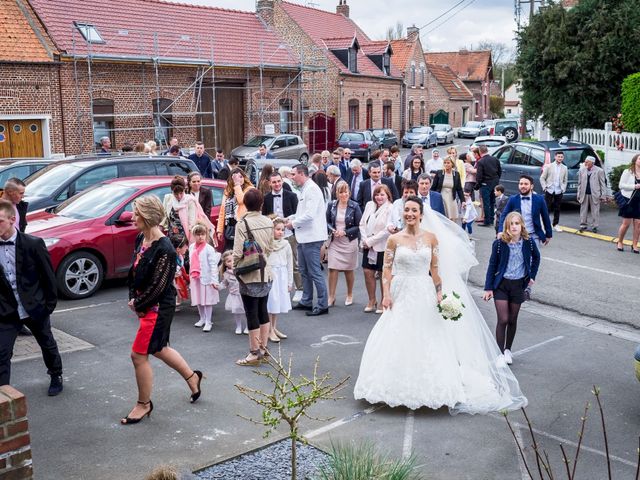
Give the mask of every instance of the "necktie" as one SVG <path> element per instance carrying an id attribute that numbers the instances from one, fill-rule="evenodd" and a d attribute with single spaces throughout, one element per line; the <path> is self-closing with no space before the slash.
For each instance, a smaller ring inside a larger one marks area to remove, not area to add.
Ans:
<path id="1" fill-rule="evenodd" d="M 0 241 L 0 246 L 3 246 L 14 245 L 16 244 L 12 241 Z"/>
<path id="2" fill-rule="evenodd" d="M 354 175 L 352 181 L 351 190 L 353 199 L 356 199 L 356 193 L 355 191 L 357 183 L 357 176 Z"/>
<path id="3" fill-rule="evenodd" d="M 521 197 L 521 200 L 525 200 L 529 201 L 530 199 L 530 197 Z"/>

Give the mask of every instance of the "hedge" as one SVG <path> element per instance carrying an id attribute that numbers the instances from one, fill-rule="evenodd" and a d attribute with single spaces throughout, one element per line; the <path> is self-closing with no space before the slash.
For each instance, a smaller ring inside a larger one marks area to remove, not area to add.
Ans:
<path id="1" fill-rule="evenodd" d="M 623 121 L 625 126 L 625 130 L 634 133 L 640 133 L 640 72 L 628 76 L 623 80 L 621 94 L 622 101 L 621 110 Z"/>

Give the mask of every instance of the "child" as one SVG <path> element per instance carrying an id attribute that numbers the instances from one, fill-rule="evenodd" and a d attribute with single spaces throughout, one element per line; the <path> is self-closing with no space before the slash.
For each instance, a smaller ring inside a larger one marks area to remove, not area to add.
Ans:
<path id="1" fill-rule="evenodd" d="M 203 327 L 203 332 L 210 332 L 212 328 L 212 319 L 213 305 L 217 304 L 219 300 L 218 266 L 220 255 L 207 241 L 208 231 L 206 225 L 196 224 L 191 231 L 194 242 L 189 247 L 190 270 L 189 274 L 192 305 L 197 306 L 200 318 L 194 326 L 198 328 Z"/>
<path id="2" fill-rule="evenodd" d="M 177 266 L 174 278 L 174 286 L 177 292 L 176 301 L 176 311 L 179 311 L 179 308 L 183 300 L 187 300 L 189 297 L 189 277 L 185 267 L 184 255 L 187 251 L 188 247 L 185 236 L 179 234 L 175 234 L 170 237 L 171 242 L 175 249 L 177 254 Z"/>
<path id="3" fill-rule="evenodd" d="M 464 201 L 461 206 L 462 218 L 462 228 L 467 230 L 471 240 L 473 223 L 478 216 L 477 210 L 473 204 L 472 195 L 472 191 L 465 189 L 464 192 Z"/>
<path id="4" fill-rule="evenodd" d="M 281 218 L 274 219 L 274 248 L 268 259 L 268 263 L 271 269 L 272 275 L 272 287 L 269 293 L 267 304 L 267 309 L 270 319 L 270 329 L 269 339 L 273 342 L 277 342 L 288 337 L 277 329 L 277 317 L 279 314 L 286 313 L 292 309 L 289 292 L 293 290 L 293 257 L 290 245 L 284 238 L 285 230 L 285 221 Z"/>
<path id="5" fill-rule="evenodd" d="M 221 284 L 223 288 L 227 288 L 229 290 L 225 304 L 225 310 L 230 311 L 234 318 L 236 325 L 235 334 L 239 335 L 243 333 L 248 335 L 244 306 L 239 291 L 239 284 L 233 270 L 233 254 L 232 250 L 226 250 L 222 256 L 222 264 L 220 268 L 220 272 L 222 279 Z"/>
<path id="6" fill-rule="evenodd" d="M 495 202 L 495 227 L 496 235 L 498 232 L 498 228 L 501 216 L 504 209 L 510 197 L 504 194 L 505 189 L 503 185 L 499 184 L 494 188 Z"/>

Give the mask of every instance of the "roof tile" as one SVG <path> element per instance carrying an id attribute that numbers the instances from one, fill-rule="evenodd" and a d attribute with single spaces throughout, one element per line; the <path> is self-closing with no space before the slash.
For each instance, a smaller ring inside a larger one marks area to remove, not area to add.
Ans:
<path id="1" fill-rule="evenodd" d="M 416 43 L 415 41 L 410 41 L 406 39 L 401 39 L 399 40 L 392 40 L 391 43 L 394 53 L 392 57 L 392 64 L 397 68 L 401 70 L 405 70 L 408 64 L 409 60 L 413 57 L 415 49 Z"/>
<path id="2" fill-rule="evenodd" d="M 487 50 L 475 51 L 462 50 L 455 52 L 431 52 L 425 53 L 425 60 L 431 63 L 448 66 L 463 80 L 468 81 L 484 81 L 487 74 L 487 70 L 491 67 L 491 52 Z"/>
<path id="3" fill-rule="evenodd" d="M 466 87 L 464 83 L 449 67 L 427 62 L 427 69 L 449 94 L 451 99 L 456 99 L 471 100 L 474 98 L 472 92 Z"/>
<path id="4" fill-rule="evenodd" d="M 52 56 L 45 47 L 38 37 L 15 0 L 0 0 L 0 60 L 6 61 L 25 62 L 53 62 Z"/>

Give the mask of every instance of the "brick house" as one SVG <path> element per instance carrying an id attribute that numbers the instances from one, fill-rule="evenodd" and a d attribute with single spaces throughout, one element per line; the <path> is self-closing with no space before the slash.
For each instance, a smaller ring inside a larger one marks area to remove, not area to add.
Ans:
<path id="1" fill-rule="evenodd" d="M 427 108 L 428 112 L 430 112 L 429 123 L 448 123 L 454 128 L 462 126 L 469 119 L 474 103 L 474 95 L 466 86 L 464 82 L 448 67 L 439 65 L 432 63 L 427 63 L 427 87 L 429 94 Z"/>
<path id="2" fill-rule="evenodd" d="M 349 7 L 346 0 L 339 0 L 335 13 L 279 0 L 257 0 L 256 11 L 266 25 L 291 45 L 299 46 L 301 55 L 305 62 L 317 66 L 321 71 L 311 74 L 303 72 L 303 84 L 315 75 L 323 77 L 319 84 L 326 88 L 326 92 L 317 92 L 314 98 L 309 98 L 310 104 L 304 107 L 310 110 L 322 110 L 317 102 L 325 98 L 327 114 L 309 115 L 308 132 L 318 131 L 318 125 L 326 125 L 326 136 L 310 133 L 306 139 L 311 152 L 319 150 L 324 146 L 333 147 L 336 133 L 347 129 L 390 128 L 399 133 L 401 127 L 401 98 L 403 81 L 400 72 L 394 66 L 391 60 L 394 54 L 393 47 L 386 41 L 372 41 L 349 16 Z"/>
<path id="3" fill-rule="evenodd" d="M 13 0 L 0 0 L 0 157 L 32 157 L 49 156 L 53 151 L 63 151 L 62 136 L 61 104 L 59 92 L 60 84 L 60 64 L 56 61 L 57 51 L 40 24 L 33 20 L 33 13 L 29 5 L 25 2 Z"/>
<path id="4" fill-rule="evenodd" d="M 490 104 L 489 100 L 491 93 L 491 85 L 493 81 L 493 66 L 490 50 L 475 51 L 461 50 L 457 52 L 429 52 L 425 54 L 426 63 L 449 67 L 464 83 L 469 90 L 473 93 L 474 99 L 474 105 L 470 115 L 469 120 L 482 120 L 490 117 Z"/>
<path id="5" fill-rule="evenodd" d="M 47 81 L 49 110 L 58 105 L 59 111 L 51 111 L 52 153 L 74 154 L 93 151 L 96 140 L 105 135 L 111 137 L 113 148 L 121 148 L 125 142 L 134 143 L 154 139 L 162 145 L 172 136 L 177 136 L 183 146 L 192 146 L 196 140 L 203 140 L 208 148 L 222 147 L 228 152 L 252 135 L 263 133 L 267 124 L 274 132 L 303 133 L 299 73 L 303 66 L 295 52 L 263 24 L 255 13 L 151 0 L 112 0 L 109 4 L 109 16 L 104 14 L 104 2 L 97 0 L 29 0 L 1 0 L 3 4 L 18 5 L 24 22 L 42 33 L 37 39 L 51 44 L 50 66 L 36 66 L 55 70 L 55 81 Z M 8 109 L 22 111 L 26 97 Z M 5 107 L 0 99 L 0 114 L 5 114 Z M 25 70 L 33 70 L 37 67 L 30 64 Z M 6 81 L 4 68 L 0 78 Z"/>

